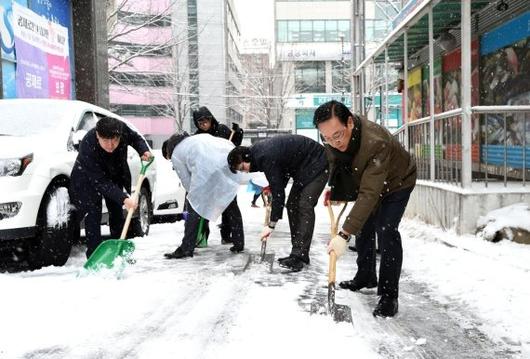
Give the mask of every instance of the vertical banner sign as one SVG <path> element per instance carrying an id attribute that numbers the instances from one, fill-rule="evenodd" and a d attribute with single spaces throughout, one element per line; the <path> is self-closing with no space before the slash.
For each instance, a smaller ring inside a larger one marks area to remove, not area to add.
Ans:
<path id="1" fill-rule="evenodd" d="M 422 91 L 421 87 L 422 83 L 422 71 L 421 67 L 417 67 L 408 72 L 408 97 L 408 102 L 407 106 L 408 112 L 408 120 L 413 121 L 420 119 L 422 116 Z"/>
<path id="2" fill-rule="evenodd" d="M 32 11 L 13 2 L 13 20 L 17 59 L 16 80 L 17 98 L 49 98 L 68 99 L 70 95 L 70 68 L 68 38 L 67 28 L 52 22 L 38 15 Z"/>

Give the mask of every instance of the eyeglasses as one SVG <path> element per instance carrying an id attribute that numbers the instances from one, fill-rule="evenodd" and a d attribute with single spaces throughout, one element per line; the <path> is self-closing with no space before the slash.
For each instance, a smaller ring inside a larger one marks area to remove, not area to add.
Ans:
<path id="1" fill-rule="evenodd" d="M 342 139 L 346 130 L 346 127 L 344 127 L 344 128 L 332 134 L 331 137 L 322 136 L 324 141 L 329 143 L 332 142 L 337 142 Z"/>

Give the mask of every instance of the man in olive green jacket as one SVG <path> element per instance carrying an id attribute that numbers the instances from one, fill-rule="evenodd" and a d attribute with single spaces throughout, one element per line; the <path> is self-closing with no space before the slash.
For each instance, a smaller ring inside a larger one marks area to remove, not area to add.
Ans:
<path id="1" fill-rule="evenodd" d="M 330 241 L 328 251 L 334 251 L 339 258 L 344 252 L 351 235 L 355 235 L 355 242 L 358 253 L 357 263 L 358 269 L 353 280 L 338 283 L 341 287 L 355 291 L 365 288 L 378 287 L 378 293 L 381 297 L 373 312 L 374 316 L 392 317 L 398 312 L 398 291 L 402 260 L 402 250 L 401 239 L 398 227 L 416 181 L 416 165 L 410 155 L 384 127 L 353 115 L 343 103 L 331 101 L 322 105 L 315 111 L 314 122 L 326 143 L 326 151 L 330 167 L 331 200 L 355 201 L 353 208 L 347 217 L 339 234 Z M 376 272 L 375 232 L 377 235 L 381 256 L 378 283 Z"/>

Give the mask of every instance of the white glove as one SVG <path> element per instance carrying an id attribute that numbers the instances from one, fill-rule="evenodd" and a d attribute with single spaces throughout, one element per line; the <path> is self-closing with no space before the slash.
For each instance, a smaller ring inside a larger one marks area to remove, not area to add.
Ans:
<path id="1" fill-rule="evenodd" d="M 328 245 L 328 254 L 332 251 L 336 252 L 335 253 L 337 258 L 338 258 L 343 255 L 346 249 L 347 245 L 347 241 L 342 237 L 338 235 L 335 235 L 331 240 Z"/>
<path id="2" fill-rule="evenodd" d="M 275 229 L 268 227 L 270 226 L 265 226 L 262 231 L 261 234 L 260 239 L 261 237 L 261 241 L 266 241 L 269 237 L 273 231 Z"/>

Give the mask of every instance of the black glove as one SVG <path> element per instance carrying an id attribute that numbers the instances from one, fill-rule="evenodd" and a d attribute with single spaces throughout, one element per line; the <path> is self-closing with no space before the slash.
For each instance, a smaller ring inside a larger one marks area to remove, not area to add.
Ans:
<path id="1" fill-rule="evenodd" d="M 232 123 L 232 130 L 234 133 L 234 135 L 232 139 L 232 142 L 237 146 L 241 145 L 243 137 L 243 129 L 236 123 Z"/>

